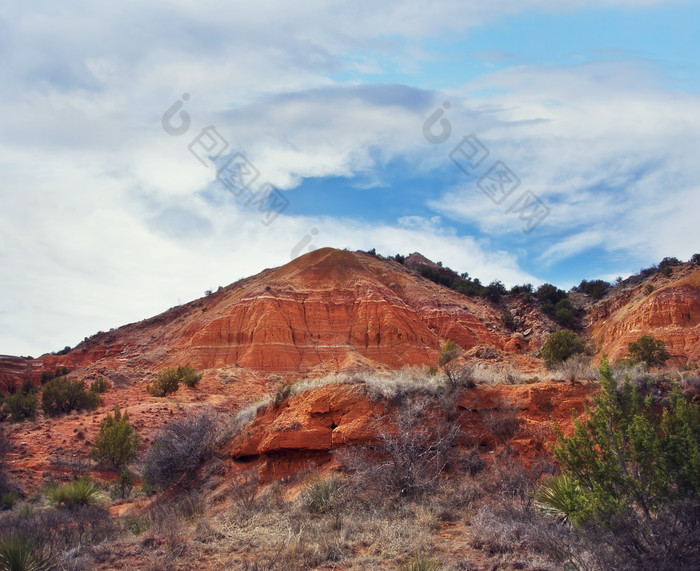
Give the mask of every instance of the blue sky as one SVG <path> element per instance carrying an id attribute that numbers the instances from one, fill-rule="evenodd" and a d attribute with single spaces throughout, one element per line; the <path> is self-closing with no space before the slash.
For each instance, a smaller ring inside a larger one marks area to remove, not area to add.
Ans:
<path id="1" fill-rule="evenodd" d="M 0 151 L 0 354 L 37 354 L 76 344 L 86 335 L 150 316 L 268 267 L 281 265 L 310 247 L 373 248 L 385 255 L 417 251 L 486 282 L 498 278 L 508 284 L 549 281 L 568 288 L 583 279 L 623 277 L 670 255 L 686 259 L 699 250 L 700 172 L 700 6 L 699 2 L 506 0 L 467 4 L 456 0 L 368 2 L 310 1 L 298 6 L 272 0 L 249 3 L 186 0 L 108 3 L 71 0 L 58 4 L 40 0 L 28 6 L 10 2 L 0 8 Z M 217 180 L 217 171 L 241 155 L 258 175 L 247 191 L 235 195 Z M 278 217 L 245 202 L 260 189 L 276 188 L 278 204 L 289 204 Z M 202 147 L 206 127 L 218 137 L 208 158 Z M 458 150 L 473 152 L 468 166 Z M 461 171 L 450 157 L 462 157 Z"/>

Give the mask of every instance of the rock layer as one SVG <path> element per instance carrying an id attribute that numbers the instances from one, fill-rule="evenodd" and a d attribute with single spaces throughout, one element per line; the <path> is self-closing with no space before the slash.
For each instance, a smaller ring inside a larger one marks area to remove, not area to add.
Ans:
<path id="1" fill-rule="evenodd" d="M 441 343 L 450 338 L 467 350 L 477 345 L 487 345 L 503 349 L 510 336 L 499 325 L 500 310 L 479 300 L 472 300 L 428 281 L 396 262 L 366 254 L 325 248 L 305 255 L 280 268 L 268 270 L 227 287 L 209 296 L 170 310 L 156 317 L 91 337 L 64 356 L 47 355 L 40 358 L 31 373 L 36 381 L 41 370 L 64 366 L 95 371 L 125 369 L 136 375 L 180 363 L 189 363 L 201 370 L 233 366 L 264 373 L 323 373 L 356 368 L 397 368 L 405 366 L 434 364 Z M 8 377 L 18 376 L 18 370 L 7 368 Z"/>
<path id="2" fill-rule="evenodd" d="M 689 361 L 700 362 L 700 271 L 695 271 L 689 275 L 649 293 L 644 285 L 627 295 L 622 301 L 612 300 L 597 306 L 590 311 L 588 317 L 590 323 L 589 330 L 592 338 L 598 347 L 614 359 L 624 357 L 628 354 L 628 343 L 636 340 L 643 335 L 649 335 L 666 342 L 668 350 L 672 358 L 671 364 L 679 365 Z"/>

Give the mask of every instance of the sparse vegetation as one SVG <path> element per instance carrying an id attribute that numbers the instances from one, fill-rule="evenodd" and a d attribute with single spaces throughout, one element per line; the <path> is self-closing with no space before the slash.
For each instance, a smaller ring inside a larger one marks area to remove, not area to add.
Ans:
<path id="1" fill-rule="evenodd" d="M 92 456 L 95 461 L 107 463 L 116 470 L 126 466 L 137 456 L 139 439 L 138 433 L 130 424 L 127 410 L 122 414 L 117 406 L 113 414 L 108 414 L 102 421 L 92 449 Z"/>
<path id="2" fill-rule="evenodd" d="M 550 369 L 565 361 L 575 354 L 586 353 L 586 345 L 582 338 L 574 332 L 569 330 L 564 329 L 550 334 L 545 343 L 542 350 L 542 356 L 546 364 Z"/>
<path id="3" fill-rule="evenodd" d="M 94 410 L 99 406 L 100 402 L 99 396 L 95 392 L 85 390 L 85 384 L 83 380 L 70 380 L 64 377 L 59 377 L 47 382 L 43 389 L 42 396 L 42 407 L 45 413 L 50 416 L 54 416 L 76 410 Z"/>
<path id="4" fill-rule="evenodd" d="M 159 372 L 155 381 L 147 385 L 147 390 L 152 396 L 159 397 L 164 397 L 178 391 L 181 382 L 190 387 L 195 387 L 202 378 L 203 374 L 198 374 L 193 367 L 180 365 L 176 368 L 170 367 Z"/>
<path id="5" fill-rule="evenodd" d="M 508 310 L 504 310 L 501 315 L 501 323 L 506 329 L 511 330 L 515 329 L 515 320 L 513 314 Z"/>
<path id="6" fill-rule="evenodd" d="M 663 366 L 670 356 L 666 348 L 666 342 L 654 338 L 650 336 L 643 336 L 633 342 L 629 342 L 628 349 L 630 358 L 634 361 L 643 363 L 648 367 Z"/>
<path id="7" fill-rule="evenodd" d="M 127 466 L 121 471 L 118 479 L 113 486 L 111 493 L 112 497 L 121 498 L 126 498 L 131 494 L 135 481 L 134 475 Z"/>
<path id="8" fill-rule="evenodd" d="M 327 513 L 334 509 L 336 498 L 341 488 L 341 480 L 337 477 L 331 477 L 327 478 L 316 478 L 303 490 L 302 500 L 304 505 L 310 514 L 314 515 L 318 515 Z"/>
<path id="9" fill-rule="evenodd" d="M 73 508 L 77 506 L 87 506 L 94 505 L 98 500 L 100 493 L 99 485 L 86 476 L 73 481 L 58 485 L 52 485 L 47 488 L 46 493 L 47 499 L 53 504 L 60 507 Z"/>
<path id="10" fill-rule="evenodd" d="M 20 390 L 4 399 L 3 407 L 9 415 L 11 422 L 21 422 L 27 419 L 32 420 L 35 418 L 38 407 L 38 397 L 32 392 L 24 393 Z"/>
<path id="11" fill-rule="evenodd" d="M 602 299 L 611 287 L 610 283 L 600 279 L 588 281 L 584 279 L 574 290 L 587 295 L 596 300 Z"/>
<path id="12" fill-rule="evenodd" d="M 107 382 L 104 378 L 100 377 L 92 382 L 90 386 L 90 391 L 91 391 L 97 394 L 101 394 L 107 391 L 109 387 Z"/>
<path id="13" fill-rule="evenodd" d="M 273 403 L 275 407 L 279 407 L 292 395 L 293 389 L 293 383 L 281 383 L 277 388 L 275 394 L 273 398 Z"/>
<path id="14" fill-rule="evenodd" d="M 234 424 L 239 438 L 255 432 L 262 423 L 243 428 L 262 407 L 278 406 L 264 417 L 278 416 L 272 438 L 298 428 L 293 395 L 330 383 L 342 383 L 345 390 L 369 397 L 367 427 L 378 438 L 359 447 L 345 424 L 336 432 L 329 418 L 322 430 L 334 433 L 319 449 L 286 455 L 278 466 L 274 451 L 262 463 L 256 455 L 223 458 L 226 425 L 211 411 L 197 409 L 202 392 L 187 392 L 192 405 L 165 406 L 146 399 L 154 412 L 173 415 L 134 470 L 143 476 L 143 492 L 165 491 L 129 508 L 126 516 L 112 518 L 101 504 L 101 487 L 84 476 L 91 466 L 67 463 L 76 449 L 89 450 L 98 415 L 71 416 L 63 456 L 51 461 L 44 475 L 63 483 L 45 489 L 50 506 L 40 504 L 33 490 L 18 491 L 0 485 L 0 568 L 4 568 L 5 539 L 19 534 L 18 548 L 31 568 L 54 568 L 78 570 L 132 565 L 152 569 L 201 568 L 291 570 L 335 568 L 426 570 L 488 568 L 594 571 L 600 569 L 687 569 L 700 567 L 699 446 L 700 418 L 697 405 L 668 387 L 677 380 L 682 388 L 700 386 L 696 371 L 647 370 L 649 366 L 626 360 L 602 372 L 603 393 L 579 423 L 586 432 L 558 438 L 558 446 L 573 442 L 560 461 L 561 474 L 546 455 L 547 417 L 562 414 L 556 403 L 558 391 L 574 396 L 576 408 L 591 386 L 500 387 L 495 385 L 539 381 L 514 369 L 515 357 L 489 346 L 474 347 L 465 366 L 463 350 L 451 341 L 439 349 L 438 368 L 344 373 L 283 384 L 281 376 L 267 377 L 271 393 L 240 412 Z M 109 489 L 112 500 L 130 497 L 137 477 L 127 466 L 134 461 L 139 439 L 124 411 L 106 415 L 92 448 L 95 459 L 121 471 Z M 584 341 L 571 330 L 550 335 L 541 354 L 554 369 L 546 378 L 574 381 L 599 378 L 591 366 Z M 530 353 L 542 329 L 522 300 L 502 300 L 507 293 L 498 288 L 499 308 L 480 308 L 505 327 L 515 329 L 514 311 L 522 331 L 533 326 Z M 549 308 L 556 321 L 578 326 L 577 296 L 557 298 L 560 289 L 536 302 Z M 17 452 L 24 449 L 25 434 L 42 436 L 56 421 L 44 419 L 37 425 L 4 427 L 18 437 Z M 179 366 L 164 374 L 193 387 L 203 377 L 191 367 Z M 535 297 L 530 286 L 517 286 L 509 293 Z M 71 382 L 52 372 L 47 387 Z M 95 395 L 108 384 L 100 377 L 89 386 Z M 598 295 L 585 280 L 579 288 L 594 300 Z M 37 388 L 27 383 L 16 394 L 31 396 Z M 465 274 L 460 280 L 487 290 Z M 460 389 L 487 384 L 469 393 Z M 341 465 L 327 461 L 332 453 Z M 317 465 L 322 476 L 313 476 Z"/>
<path id="15" fill-rule="evenodd" d="M 700 561 L 700 527 L 697 516 L 700 505 L 700 412 L 697 403 L 690 402 L 676 387 L 661 415 L 654 412 L 650 400 L 643 398 L 629 382 L 619 387 L 607 361 L 603 360 L 600 366 L 602 394 L 597 396 L 585 422 L 577 421 L 573 435 L 568 437 L 558 431 L 554 453 L 564 474 L 537 493 L 538 504 L 562 519 L 573 522 L 585 541 L 602 542 L 607 548 L 607 568 L 614 568 L 614 560 L 624 554 L 626 565 L 632 568 L 691 568 Z"/>
<path id="16" fill-rule="evenodd" d="M 177 483 L 182 479 L 191 475 L 211 453 L 216 442 L 220 425 L 215 415 L 207 410 L 197 413 L 191 413 L 182 418 L 171 421 L 156 437 L 145 458 L 143 469 L 143 477 L 146 488 L 157 490 L 165 489 Z"/>

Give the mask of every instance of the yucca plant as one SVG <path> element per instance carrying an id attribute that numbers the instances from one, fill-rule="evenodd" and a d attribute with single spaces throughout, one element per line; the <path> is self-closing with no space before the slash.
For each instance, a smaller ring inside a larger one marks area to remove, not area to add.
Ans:
<path id="1" fill-rule="evenodd" d="M 424 555 L 418 554 L 413 557 L 401 567 L 402 571 L 439 571 L 441 568 L 440 564 L 436 561 Z"/>
<path id="2" fill-rule="evenodd" d="M 27 536 L 20 532 L 15 531 L 10 534 L 0 539 L 0 568 L 4 571 L 48 571 L 55 568 L 50 554 L 39 547 L 33 537 Z"/>
<path id="3" fill-rule="evenodd" d="M 45 493 L 49 501 L 57 506 L 74 507 L 80 505 L 92 505 L 96 503 L 100 492 L 99 485 L 89 478 L 81 478 L 61 485 L 49 487 Z"/>
<path id="4" fill-rule="evenodd" d="M 304 503 L 308 511 L 313 514 L 322 514 L 331 511 L 334 505 L 334 499 L 341 486 L 341 482 L 338 478 L 332 477 L 327 479 L 318 478 L 308 485 L 304 491 L 303 496 Z"/>
<path id="5" fill-rule="evenodd" d="M 569 475 L 563 474 L 542 485 L 534 494 L 534 506 L 544 513 L 555 517 L 563 523 L 576 523 L 584 514 L 586 505 L 583 492 L 578 484 Z"/>

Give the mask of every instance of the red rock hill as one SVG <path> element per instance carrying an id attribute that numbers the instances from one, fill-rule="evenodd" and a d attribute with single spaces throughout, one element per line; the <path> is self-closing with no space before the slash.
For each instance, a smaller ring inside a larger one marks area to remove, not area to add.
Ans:
<path id="1" fill-rule="evenodd" d="M 364 253 L 324 248 L 300 257 L 282 267 L 267 270 L 222 289 L 211 295 L 175 308 L 155 317 L 89 338 L 64 356 L 45 355 L 30 365 L 12 360 L 0 374 L 19 380 L 28 374 L 36 379 L 42 370 L 63 366 L 88 372 L 115 371 L 131 379 L 176 363 L 189 363 L 201 371 L 231 366 L 263 373 L 319 374 L 356 368 L 398 368 L 408 365 L 434 365 L 440 344 L 450 338 L 467 350 L 477 345 L 487 345 L 504 351 L 512 335 L 500 326 L 500 309 L 478 299 L 471 299 L 426 280 L 397 262 Z M 512 344 L 507 349 L 516 350 L 523 348 Z"/>

